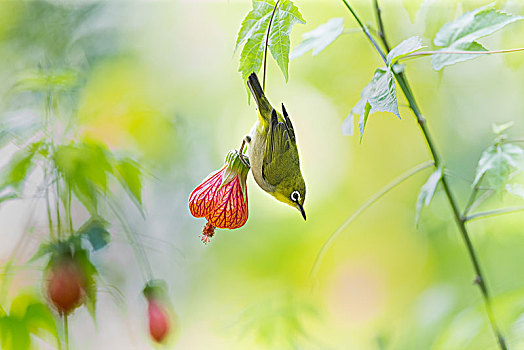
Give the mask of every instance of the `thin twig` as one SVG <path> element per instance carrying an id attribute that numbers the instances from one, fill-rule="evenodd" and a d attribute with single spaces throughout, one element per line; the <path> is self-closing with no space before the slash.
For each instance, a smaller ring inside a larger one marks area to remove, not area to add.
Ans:
<path id="1" fill-rule="evenodd" d="M 364 33 L 368 38 L 379 54 L 383 61 L 387 64 L 386 56 L 380 47 L 371 35 L 368 29 L 361 21 L 347 1 L 348 0 L 342 0 L 346 7 L 352 14 L 354 18 L 357 22 Z"/>
<path id="2" fill-rule="evenodd" d="M 429 161 L 418 165 L 409 170 L 393 180 L 385 186 L 378 192 L 371 197 L 351 214 L 326 240 L 317 254 L 316 258 L 310 273 L 311 278 L 314 279 L 326 253 L 331 247 L 338 236 L 354 221 L 372 205 L 394 188 L 417 173 L 434 165 L 434 161 Z"/>
<path id="3" fill-rule="evenodd" d="M 520 211 L 524 211 L 524 206 L 518 206 L 516 207 L 512 207 L 496 209 L 480 212 L 472 214 L 464 218 L 464 221 L 468 222 L 473 220 L 487 217 L 500 215 L 518 212 Z"/>
<path id="4" fill-rule="evenodd" d="M 390 48 L 386 39 L 385 34 L 383 22 L 381 18 L 381 10 L 378 3 L 378 0 L 374 0 L 375 12 L 378 26 L 379 30 L 378 31 L 378 35 L 384 45 L 386 52 L 390 52 Z"/>
<path id="5" fill-rule="evenodd" d="M 444 50 L 440 51 L 422 51 L 414 52 L 402 57 L 398 60 L 403 60 L 420 56 L 427 56 L 439 54 L 477 54 L 491 54 L 508 53 L 515 52 L 524 51 L 524 48 L 515 48 L 513 49 L 498 50 L 488 51 L 470 51 L 452 50 L 448 51 Z"/>
<path id="6" fill-rule="evenodd" d="M 505 139 L 502 141 L 503 143 L 520 142 L 524 142 L 524 138 L 522 137 L 516 137 L 514 138 L 509 138 Z"/>
<path id="7" fill-rule="evenodd" d="M 490 294 L 488 290 L 484 275 L 480 266 L 479 259 L 470 239 L 469 234 L 455 198 L 449 185 L 446 174 L 442 174 L 442 184 L 449 203 L 452 209 L 455 220 L 461 234 L 466 245 L 470 259 L 476 273 L 475 281 L 481 291 L 489 320 L 494 333 L 502 350 L 506 350 L 507 348 L 505 341 L 498 327 L 492 310 L 491 303 Z M 440 167 L 444 168 L 444 164 L 437 151 L 424 118 L 420 110 L 406 78 L 403 72 L 397 73 L 393 69 L 393 73 L 403 92 L 416 118 L 435 164 L 435 167 Z M 380 49 L 375 41 L 369 34 L 359 18 L 355 12 L 347 2 L 346 0 L 342 0 L 366 35 L 386 63 L 386 55 Z M 377 21 L 382 22 L 381 15 L 379 10 L 377 13 Z M 381 37 L 385 47 L 389 47 L 384 37 Z M 383 23 L 378 26 L 384 28 Z M 375 8 L 379 8 L 377 3 Z"/>
<path id="8" fill-rule="evenodd" d="M 263 91 L 265 92 L 266 71 L 267 55 L 269 37 L 272 23 L 275 14 L 280 0 L 276 0 L 278 1 L 276 2 L 270 19 L 266 36 L 265 49 L 264 48 L 263 67 Z"/>

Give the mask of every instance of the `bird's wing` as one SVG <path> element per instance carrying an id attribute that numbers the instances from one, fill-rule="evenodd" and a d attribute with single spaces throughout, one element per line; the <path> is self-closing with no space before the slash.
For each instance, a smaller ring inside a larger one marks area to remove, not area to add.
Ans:
<path id="1" fill-rule="evenodd" d="M 295 142 L 295 137 L 290 120 L 285 112 L 285 117 L 284 122 L 279 122 L 275 109 L 272 109 L 270 123 L 264 153 L 262 168 L 262 176 L 271 185 L 275 186 L 281 182 L 289 172 L 293 170 L 298 164 L 298 153 Z"/>

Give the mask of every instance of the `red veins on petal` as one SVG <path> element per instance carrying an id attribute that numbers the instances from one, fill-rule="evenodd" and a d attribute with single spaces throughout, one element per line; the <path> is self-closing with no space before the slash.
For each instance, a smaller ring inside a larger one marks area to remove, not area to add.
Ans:
<path id="1" fill-rule="evenodd" d="M 191 214 L 195 217 L 205 217 L 214 209 L 214 200 L 217 194 L 217 189 L 221 186 L 223 173 L 227 166 L 224 166 L 223 168 L 211 174 L 190 194 L 189 201 L 189 207 Z"/>
<path id="2" fill-rule="evenodd" d="M 245 198 L 240 184 L 240 180 L 237 175 L 232 181 L 222 187 L 215 195 L 215 205 L 212 211 L 206 217 L 211 224 L 218 228 L 224 228 L 233 229 L 241 227 L 247 222 L 248 214 L 247 187 L 245 190 Z"/>
<path id="3" fill-rule="evenodd" d="M 205 217 L 209 223 L 205 225 L 213 228 L 211 234 L 207 234 L 206 227 L 203 232 L 203 241 L 207 242 L 214 232 L 214 228 L 222 228 L 235 229 L 241 227 L 246 223 L 248 216 L 248 207 L 247 190 L 245 183 L 247 172 L 237 173 L 227 173 L 235 176 L 231 179 L 228 175 L 229 182 L 223 184 L 224 175 L 228 167 L 227 163 L 224 167 L 208 176 L 190 195 L 189 200 L 189 208 L 193 216 L 198 217 Z"/>

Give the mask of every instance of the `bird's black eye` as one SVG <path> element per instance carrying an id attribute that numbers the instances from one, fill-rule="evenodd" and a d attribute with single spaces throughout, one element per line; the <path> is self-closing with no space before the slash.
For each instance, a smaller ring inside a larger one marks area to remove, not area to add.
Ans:
<path id="1" fill-rule="evenodd" d="M 291 200 L 295 202 L 298 202 L 300 199 L 300 193 L 297 191 L 293 191 L 291 194 Z"/>

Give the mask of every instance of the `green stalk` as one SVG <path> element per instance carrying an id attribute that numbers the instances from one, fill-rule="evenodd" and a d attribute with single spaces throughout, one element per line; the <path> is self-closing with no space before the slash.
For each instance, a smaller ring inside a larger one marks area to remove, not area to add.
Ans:
<path id="1" fill-rule="evenodd" d="M 69 350 L 69 339 L 68 322 L 68 316 L 67 314 L 63 314 L 64 328 L 65 350 Z"/>
<path id="2" fill-rule="evenodd" d="M 476 274 L 475 282 L 480 288 L 491 327 L 498 341 L 500 349 L 507 350 L 507 346 L 503 337 L 498 327 L 492 310 L 490 294 L 487 287 L 482 269 L 480 265 L 478 256 L 469 237 L 469 233 L 465 225 L 465 220 L 460 213 L 459 207 L 456 199 L 449 185 L 447 177 L 444 172 L 441 180 L 447 198 L 452 210 L 455 220 L 466 246 L 472 264 Z M 406 98 L 412 111 L 416 118 L 431 154 L 436 168 L 442 167 L 444 170 L 444 164 L 437 150 L 427 126 L 426 121 L 420 110 L 404 73 L 395 73 L 393 69 L 394 75 Z M 377 43 L 346 0 L 342 0 L 377 51 L 380 55 L 382 59 L 386 62 L 386 55 L 380 48 Z M 379 27 L 383 32 L 383 25 L 380 10 L 377 13 L 377 20 L 379 23 Z M 386 48 L 389 47 L 383 34 L 381 38 Z M 375 0 L 375 9 L 379 9 L 378 2 L 379 1 Z"/>
<path id="3" fill-rule="evenodd" d="M 464 221 L 466 222 L 477 219 L 492 216 L 500 215 L 524 211 L 524 206 L 520 206 L 516 207 L 513 207 L 496 209 L 475 213 L 470 215 L 466 217 L 464 217 Z"/>
<path id="4" fill-rule="evenodd" d="M 266 70 L 267 60 L 267 54 L 269 37 L 272 23 L 275 14 L 280 0 L 277 0 L 274 7 L 268 26 L 268 30 L 267 30 L 265 46 L 264 50 L 263 65 L 263 83 L 262 81 L 263 86 L 262 88 L 265 93 Z"/>

